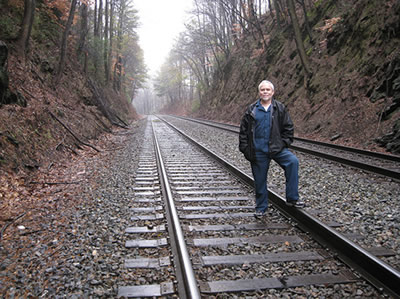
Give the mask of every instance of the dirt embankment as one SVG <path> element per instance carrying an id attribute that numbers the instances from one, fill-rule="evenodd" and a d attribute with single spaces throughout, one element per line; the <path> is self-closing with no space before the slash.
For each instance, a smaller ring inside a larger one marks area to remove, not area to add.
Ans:
<path id="1" fill-rule="evenodd" d="M 2 170 L 10 170 L 27 172 L 41 168 L 49 168 L 55 165 L 59 160 L 71 154 L 77 156 L 77 149 L 90 148 L 94 151 L 98 150 L 91 142 L 105 132 L 111 132 L 112 127 L 119 126 L 126 126 L 138 117 L 135 110 L 128 102 L 126 98 L 116 93 L 110 88 L 104 88 L 89 79 L 82 71 L 82 66 L 75 62 L 77 57 L 69 57 L 62 79 L 57 85 L 53 83 L 55 62 L 47 52 L 41 52 L 33 45 L 28 59 L 24 62 L 18 57 L 12 43 L 8 43 L 9 53 L 7 61 L 7 68 L 9 79 L 9 88 L 11 92 L 18 96 L 19 103 L 12 103 L 0 106 L 0 162 Z"/>

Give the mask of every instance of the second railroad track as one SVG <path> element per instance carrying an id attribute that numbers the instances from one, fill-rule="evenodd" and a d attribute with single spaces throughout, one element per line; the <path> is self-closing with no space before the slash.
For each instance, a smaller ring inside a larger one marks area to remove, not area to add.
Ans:
<path id="1" fill-rule="evenodd" d="M 333 229 L 344 224 L 338 223 L 321 223 L 305 211 L 286 207 L 283 199 L 276 194 L 270 194 L 273 205 L 265 217 L 254 218 L 254 201 L 250 178 L 244 174 L 240 174 L 224 160 L 211 157 L 165 123 L 155 118 L 151 118 L 148 126 L 146 143 L 143 147 L 142 157 L 136 175 L 136 195 L 132 202 L 132 226 L 126 229 L 127 271 L 140 271 L 154 277 L 154 285 L 141 284 L 139 279 L 126 280 L 119 288 L 119 297 L 218 298 L 242 297 L 255 298 L 285 295 L 292 296 L 305 296 L 313 292 L 322 296 L 345 294 L 356 296 L 351 290 L 361 290 L 367 297 L 399 295 L 399 273 L 374 256 L 392 254 L 380 248 L 362 249 L 350 240 L 361 236 L 342 236 Z M 149 135 L 154 131 L 154 138 Z"/>

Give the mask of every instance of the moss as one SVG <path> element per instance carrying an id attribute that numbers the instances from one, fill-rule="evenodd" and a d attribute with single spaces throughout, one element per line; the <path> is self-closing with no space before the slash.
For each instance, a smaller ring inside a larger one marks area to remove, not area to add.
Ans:
<path id="1" fill-rule="evenodd" d="M 309 18 L 310 24 L 312 27 L 314 26 L 321 21 L 321 19 L 329 18 L 329 14 L 334 14 L 334 11 L 336 7 L 336 0 L 324 1 L 320 0 L 314 3 L 314 9 L 308 14 Z"/>
<path id="2" fill-rule="evenodd" d="M 54 138 L 53 137 L 50 130 L 49 128 L 44 136 L 48 139 L 50 140 Z"/>
<path id="3" fill-rule="evenodd" d="M 323 2 L 322 0 L 319 0 L 315 2 L 314 5 L 316 8 L 320 7 Z"/>
<path id="4" fill-rule="evenodd" d="M 54 44 L 58 44 L 60 37 L 60 29 L 59 24 L 49 10 L 43 8 L 43 4 L 39 4 L 36 10 L 34 21 L 32 28 L 32 37 L 38 44 L 42 44 L 46 45 L 51 40 Z"/>
<path id="5" fill-rule="evenodd" d="M 17 37 L 19 29 L 19 24 L 15 23 L 15 20 L 9 16 L 5 15 L 0 18 L 0 29 L 1 27 L 0 34 L 0 38 L 2 39 L 9 40 Z"/>
<path id="6" fill-rule="evenodd" d="M 58 109 L 57 110 L 56 112 L 58 116 L 63 117 L 65 116 L 64 112 L 62 110 Z"/>

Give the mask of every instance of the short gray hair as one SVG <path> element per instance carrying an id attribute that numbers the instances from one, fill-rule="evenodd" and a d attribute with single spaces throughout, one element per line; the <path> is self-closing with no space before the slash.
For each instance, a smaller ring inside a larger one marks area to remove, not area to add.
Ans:
<path id="1" fill-rule="evenodd" d="M 273 83 L 267 80 L 263 80 L 263 82 L 262 80 L 258 86 L 258 90 L 260 90 L 261 86 L 267 84 L 271 86 L 274 91 L 274 87 Z"/>

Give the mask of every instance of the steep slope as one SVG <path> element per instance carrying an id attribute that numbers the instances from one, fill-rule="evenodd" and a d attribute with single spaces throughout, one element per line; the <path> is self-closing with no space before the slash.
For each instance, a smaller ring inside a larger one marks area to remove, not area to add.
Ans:
<path id="1" fill-rule="evenodd" d="M 266 36 L 268 47 L 263 48 L 250 37 L 242 39 L 236 52 L 224 66 L 224 78 L 217 78 L 196 116 L 238 123 L 247 104 L 253 102 L 257 96 L 257 84 L 264 79 L 270 79 L 276 85 L 276 97 L 288 106 L 295 125 L 295 134 L 329 141 L 334 135 L 338 142 L 363 148 L 379 150 L 376 140 L 386 134 L 387 142 L 381 143 L 393 152 L 400 152 L 400 50 L 400 5 L 399 1 L 359 0 L 316 1 L 316 8 L 309 12 L 314 44 L 303 34 L 306 51 L 311 63 L 313 74 L 311 80 L 306 80 L 290 27 L 279 28 L 270 18 L 265 21 L 265 28 L 269 29 Z"/>
<path id="2" fill-rule="evenodd" d="M 91 145 L 91 140 L 95 139 L 104 132 L 109 132 L 113 126 L 126 126 L 130 121 L 139 118 L 134 109 L 125 98 L 109 89 L 102 88 L 88 78 L 82 71 L 82 66 L 78 64 L 75 55 L 70 54 L 61 82 L 55 86 L 52 82 L 53 74 L 56 62 L 56 48 L 45 49 L 33 44 L 31 52 L 26 62 L 21 61 L 12 42 L 8 42 L 9 53 L 8 62 L 9 89 L 18 96 L 18 102 L 0 106 L 0 170 L 12 169 L 16 171 L 34 170 L 40 168 L 49 168 L 60 159 L 76 154 L 76 148 L 86 148 L 94 150 L 100 150 Z"/>

